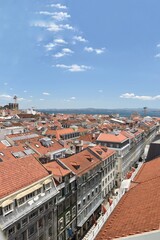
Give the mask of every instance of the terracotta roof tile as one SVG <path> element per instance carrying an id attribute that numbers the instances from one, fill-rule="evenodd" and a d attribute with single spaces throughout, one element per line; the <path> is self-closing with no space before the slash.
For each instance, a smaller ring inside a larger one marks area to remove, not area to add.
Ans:
<path id="1" fill-rule="evenodd" d="M 97 139 L 97 141 L 102 141 L 111 142 L 115 142 L 120 143 L 126 141 L 128 138 L 122 134 L 121 133 L 117 134 L 101 133 Z"/>
<path id="2" fill-rule="evenodd" d="M 70 157 L 64 159 L 60 159 L 64 164 L 76 174 L 80 176 L 87 172 L 93 168 L 97 165 L 100 164 L 100 160 L 95 156 L 87 149 L 85 149 L 85 150 Z"/>
<path id="3" fill-rule="evenodd" d="M 45 168 L 32 156 L 27 156 L 27 157 L 8 161 L 0 162 L 0 198 L 2 198 L 23 188 L 49 175 L 49 174 Z"/>
<path id="4" fill-rule="evenodd" d="M 112 213 L 108 220 L 103 227 L 96 238 L 96 240 L 100 240 L 103 236 L 103 240 L 112 239 L 116 237 L 120 237 L 124 236 L 133 235 L 139 233 L 147 232 L 159 229 L 160 217 L 160 158 L 151 161 L 147 163 L 146 162 L 137 176 L 134 180 L 137 184 L 134 185 L 122 198 L 115 209 Z"/>
<path id="5" fill-rule="evenodd" d="M 56 176 L 64 176 L 70 173 L 71 173 L 71 171 L 67 169 L 66 169 L 58 164 L 56 161 L 51 162 L 46 164 L 44 164 L 44 167 L 48 170 L 52 172 L 53 176 L 55 175 Z"/>

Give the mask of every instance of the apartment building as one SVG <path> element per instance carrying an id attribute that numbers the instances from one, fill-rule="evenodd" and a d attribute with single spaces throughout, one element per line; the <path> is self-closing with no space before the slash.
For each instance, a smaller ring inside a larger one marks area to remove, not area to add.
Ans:
<path id="1" fill-rule="evenodd" d="M 120 133 L 110 133 L 104 134 L 106 133 L 101 133 L 98 137 L 96 141 L 98 145 L 105 146 L 111 148 L 111 149 L 116 151 L 116 157 L 117 155 L 116 164 L 116 174 L 115 172 L 116 185 L 120 185 L 120 184 L 122 180 L 125 176 L 126 172 L 123 170 L 125 170 L 125 166 L 123 164 L 124 159 L 127 154 L 128 154 L 130 149 L 129 138 L 119 132 Z"/>
<path id="2" fill-rule="evenodd" d="M 31 155 L 29 156 L 12 159 L 4 158 L 0 160 L 0 185 L 1 183 L 0 192 L 0 227 L 4 235 L 6 240 L 53 240 L 57 239 L 57 205 L 56 207 L 58 191 L 51 174 L 34 158 L 35 157 Z"/>
<path id="3" fill-rule="evenodd" d="M 93 224 L 96 223 L 96 219 L 100 216 L 101 210 L 101 205 L 103 201 L 101 183 L 101 160 L 94 155 L 89 149 L 85 149 L 85 150 L 70 157 L 63 159 L 59 160 L 62 162 L 76 175 L 77 179 L 77 220 L 76 239 L 82 239 L 82 238 Z"/>
<path id="4" fill-rule="evenodd" d="M 77 208 L 76 189 L 76 178 L 74 174 L 66 167 L 62 163 L 57 160 L 58 161 L 51 162 L 44 165 L 47 170 L 48 168 L 48 171 L 51 171 L 54 177 L 57 188 L 59 192 L 58 196 L 57 207 L 57 238 L 58 240 L 62 240 L 75 239 L 76 223 Z"/>
<path id="5" fill-rule="evenodd" d="M 106 147 L 96 146 L 94 147 L 90 147 L 89 149 L 93 155 L 94 154 L 97 158 L 99 158 L 102 163 L 101 164 L 101 177 L 102 185 L 101 183 L 102 189 L 102 196 L 105 200 L 107 196 L 114 187 L 115 185 L 115 173 L 116 155 L 116 151 L 113 150 Z"/>

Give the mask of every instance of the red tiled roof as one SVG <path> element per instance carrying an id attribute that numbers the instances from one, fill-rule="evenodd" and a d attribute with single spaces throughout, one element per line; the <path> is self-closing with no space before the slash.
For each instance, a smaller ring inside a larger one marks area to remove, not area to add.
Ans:
<path id="1" fill-rule="evenodd" d="M 52 145 L 48 147 L 43 146 L 39 141 L 34 141 L 30 140 L 29 142 L 29 146 L 34 150 L 37 150 L 35 151 L 43 155 L 48 153 L 63 149 L 63 146 L 58 142 L 54 139 Z"/>
<path id="2" fill-rule="evenodd" d="M 94 147 L 90 147 L 90 150 L 103 160 L 105 160 L 109 157 L 113 155 L 115 152 L 115 151 L 106 147 L 96 146 Z"/>
<path id="3" fill-rule="evenodd" d="M 101 239 L 105 240 L 112 239 L 116 237 L 122 237 L 139 233 L 147 232 L 159 229 L 160 219 L 160 158 L 156 159 L 144 164 L 142 168 L 137 176 L 134 180 L 136 182 L 126 194 L 122 198 L 113 212 L 101 230 L 95 240 L 101 240 Z"/>
<path id="4" fill-rule="evenodd" d="M 117 134 L 108 134 L 110 133 L 104 134 L 106 133 L 101 133 L 97 139 L 97 141 L 112 142 L 120 143 L 123 142 L 128 139 L 127 137 L 120 133 L 116 135 Z"/>
<path id="5" fill-rule="evenodd" d="M 32 156 L 27 156 L 27 157 L 8 161 L 0 162 L 0 198 L 2 198 L 23 188 L 28 186 L 33 183 L 49 175 L 49 174 L 45 168 Z"/>
<path id="6" fill-rule="evenodd" d="M 45 164 L 44 165 L 44 166 L 47 170 L 52 172 L 53 176 L 55 175 L 56 176 L 64 176 L 70 173 L 71 171 L 67 169 L 66 169 L 61 166 L 55 161 Z"/>
<path id="7" fill-rule="evenodd" d="M 64 164 L 76 174 L 79 176 L 80 176 L 87 172 L 91 169 L 95 167 L 96 165 L 100 164 L 100 160 L 92 154 L 91 153 L 88 149 L 85 149 L 85 150 L 70 157 L 64 159 L 60 159 Z"/>

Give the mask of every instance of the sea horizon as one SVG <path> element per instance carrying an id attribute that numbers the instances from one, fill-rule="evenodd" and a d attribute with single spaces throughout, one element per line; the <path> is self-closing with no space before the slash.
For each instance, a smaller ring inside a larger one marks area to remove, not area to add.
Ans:
<path id="1" fill-rule="evenodd" d="M 155 108 L 151 109 L 147 109 L 145 112 L 143 108 L 115 108 L 111 109 L 107 108 L 70 108 L 50 108 L 46 109 L 48 108 L 44 109 L 36 109 L 37 111 L 46 113 L 51 114 L 59 114 L 57 113 L 66 114 L 89 114 L 94 115 L 98 114 L 103 115 L 112 115 L 119 114 L 120 117 L 128 117 L 133 114 L 137 114 L 136 113 L 142 116 L 160 117 L 160 109 Z"/>

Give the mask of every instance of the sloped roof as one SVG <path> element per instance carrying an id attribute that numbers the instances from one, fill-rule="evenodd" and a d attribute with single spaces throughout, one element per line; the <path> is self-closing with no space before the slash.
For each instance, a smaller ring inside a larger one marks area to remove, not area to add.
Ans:
<path id="1" fill-rule="evenodd" d="M 96 240 L 101 240 L 101 239 L 105 240 L 123 237 L 125 236 L 157 230 L 159 229 L 160 219 L 160 158 L 155 159 L 150 162 L 144 164 L 139 173 L 134 180 L 135 183 L 131 185 L 130 190 L 124 195 L 111 215 L 108 220 L 103 227 L 96 238 Z"/>
<path id="2" fill-rule="evenodd" d="M 0 162 L 0 198 L 2 198 L 15 192 L 23 188 L 28 186 L 41 179 L 48 176 L 49 174 L 45 168 L 32 156 L 26 156 L 28 157 L 16 159 L 8 161 Z"/>
<path id="3" fill-rule="evenodd" d="M 108 134 L 102 133 L 101 133 L 97 139 L 97 141 L 112 142 L 120 143 L 126 141 L 128 138 L 122 134 L 121 133 L 117 134 L 112 134 L 106 133 Z"/>

